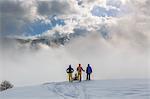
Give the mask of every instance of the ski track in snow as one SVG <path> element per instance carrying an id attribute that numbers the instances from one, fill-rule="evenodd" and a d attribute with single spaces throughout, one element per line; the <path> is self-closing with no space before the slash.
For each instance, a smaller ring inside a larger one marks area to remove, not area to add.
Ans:
<path id="1" fill-rule="evenodd" d="M 64 83 L 66 84 L 62 83 L 58 83 L 54 84 L 52 91 L 58 95 L 62 97 L 64 98 L 62 99 L 88 99 L 86 92 L 86 90 L 83 86 L 83 84 L 77 84 L 80 82 L 75 82 L 71 83 Z M 51 92 L 51 90 L 48 86 L 48 90 L 50 90 Z"/>
<path id="2" fill-rule="evenodd" d="M 114 97 L 112 99 L 120 99 L 116 97 L 122 97 L 124 99 L 130 99 L 136 97 L 134 98 L 141 99 L 141 98 L 134 95 L 136 95 L 140 93 L 136 88 L 137 88 L 139 87 L 133 88 L 132 87 L 134 86 L 132 86 L 129 88 L 124 86 L 121 90 L 116 88 L 116 89 L 112 87 L 112 89 L 109 87 L 110 85 L 104 87 L 100 85 L 102 87 L 99 87 L 99 85 L 92 85 L 91 81 L 82 81 L 81 83 L 79 82 L 71 82 L 73 83 L 66 82 L 56 83 L 54 84 L 52 89 L 50 90 L 52 91 L 57 94 L 57 95 L 61 97 L 61 99 L 100 99 L 98 98 L 106 99 L 104 98 L 109 99 L 111 99 L 110 97 Z M 129 97 L 131 98 L 126 98 Z M 143 98 L 146 99 L 148 98 Z M 118 84 L 117 86 L 119 86 Z M 140 91 L 142 91 L 141 89 Z M 145 97 L 147 97 L 146 95 Z"/>

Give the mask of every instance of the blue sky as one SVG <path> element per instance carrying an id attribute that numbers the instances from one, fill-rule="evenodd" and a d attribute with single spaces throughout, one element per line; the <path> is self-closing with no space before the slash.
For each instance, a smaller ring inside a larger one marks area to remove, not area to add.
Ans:
<path id="1" fill-rule="evenodd" d="M 56 17 L 58 16 L 54 15 L 53 16 L 48 18 L 49 21 L 50 19 L 50 22 L 46 23 L 42 19 L 34 21 L 34 22 L 26 24 L 24 27 L 24 35 L 29 36 L 37 35 L 42 34 L 42 33 L 47 31 L 48 30 L 52 30 L 56 25 L 63 26 L 65 25 L 65 21 L 64 19 L 60 19 Z M 107 10 L 105 7 L 99 6 L 94 6 L 91 11 L 91 13 L 93 16 L 100 17 L 105 17 L 103 18 L 108 17 L 117 17 L 120 12 L 119 10 L 118 12 L 118 9 L 111 8 Z M 104 29 L 102 30 L 104 35 L 106 35 L 106 32 L 108 31 L 104 31 Z"/>
<path id="2" fill-rule="evenodd" d="M 43 22 L 45 21 L 41 19 L 42 20 L 38 20 L 32 23 L 30 23 L 26 25 L 25 24 L 24 31 L 24 35 L 29 36 L 37 35 L 42 34 L 42 33 L 48 31 L 46 30 L 50 30 L 53 29 L 56 25 L 60 25 L 61 26 L 65 25 L 65 23 L 63 19 L 61 19 L 55 18 L 58 16 L 54 16 L 47 18 L 51 21 L 47 23 Z"/>

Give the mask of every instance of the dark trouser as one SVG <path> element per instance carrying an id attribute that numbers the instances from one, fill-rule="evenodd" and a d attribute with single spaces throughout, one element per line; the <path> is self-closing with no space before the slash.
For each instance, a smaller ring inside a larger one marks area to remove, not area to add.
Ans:
<path id="1" fill-rule="evenodd" d="M 87 79 L 85 80 L 90 80 L 90 73 L 87 73 Z"/>

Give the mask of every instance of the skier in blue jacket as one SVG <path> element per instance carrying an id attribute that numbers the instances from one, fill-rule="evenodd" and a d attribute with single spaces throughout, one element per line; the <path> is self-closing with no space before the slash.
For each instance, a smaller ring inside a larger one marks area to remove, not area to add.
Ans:
<path id="1" fill-rule="evenodd" d="M 91 67 L 89 63 L 86 69 L 87 76 L 86 80 L 90 80 L 90 76 L 92 72 L 92 68 Z"/>

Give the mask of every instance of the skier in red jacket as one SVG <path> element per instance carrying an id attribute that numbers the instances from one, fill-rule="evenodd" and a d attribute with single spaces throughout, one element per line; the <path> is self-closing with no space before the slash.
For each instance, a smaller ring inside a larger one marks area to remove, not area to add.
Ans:
<path id="1" fill-rule="evenodd" d="M 81 65 L 82 64 L 79 64 L 78 68 L 77 66 L 78 78 L 80 82 L 82 79 L 82 70 L 84 73 L 85 69 L 84 71 Z"/>

